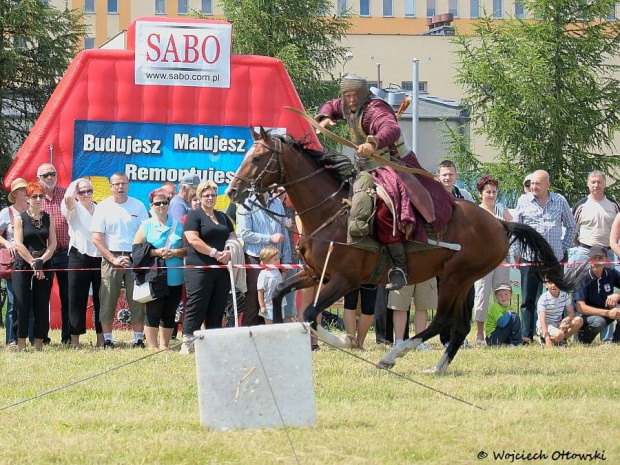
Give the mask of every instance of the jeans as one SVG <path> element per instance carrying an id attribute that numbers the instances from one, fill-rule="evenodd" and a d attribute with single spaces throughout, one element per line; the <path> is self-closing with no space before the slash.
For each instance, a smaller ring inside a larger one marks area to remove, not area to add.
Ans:
<path id="1" fill-rule="evenodd" d="M 521 332 L 521 322 L 518 315 L 515 313 L 511 313 L 510 321 L 503 327 L 497 327 L 486 339 L 488 345 L 499 345 L 504 344 L 519 345 L 522 343 Z"/>
<path id="2" fill-rule="evenodd" d="M 522 295 L 521 314 L 521 322 L 522 336 L 532 339 L 535 333 L 535 329 L 537 320 L 537 301 L 542 292 L 542 282 L 532 266 L 523 266 L 520 268 L 521 278 Z"/>
<path id="3" fill-rule="evenodd" d="M 17 342 L 17 336 L 16 331 L 13 325 L 15 320 L 14 315 L 14 296 L 12 280 L 5 280 L 7 293 L 7 302 L 5 322 L 6 337 L 6 341 L 5 341 L 7 345 L 12 342 Z"/>
<path id="4" fill-rule="evenodd" d="M 582 328 L 577 332 L 577 340 L 585 344 L 591 344 L 597 335 L 601 333 L 605 327 L 613 321 L 613 320 L 596 315 L 581 315 L 584 321 Z"/>

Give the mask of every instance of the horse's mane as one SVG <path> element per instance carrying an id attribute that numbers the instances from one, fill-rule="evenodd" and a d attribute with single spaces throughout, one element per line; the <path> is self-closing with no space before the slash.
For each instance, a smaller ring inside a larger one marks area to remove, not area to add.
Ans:
<path id="1" fill-rule="evenodd" d="M 311 149 L 310 146 L 312 142 L 307 136 L 301 139 L 295 139 L 286 135 L 271 135 L 271 137 L 279 139 L 285 144 L 293 149 L 314 159 L 320 167 L 324 167 L 327 172 L 340 182 L 350 180 L 356 176 L 357 169 L 351 160 L 346 155 L 327 149 L 322 151 Z"/>

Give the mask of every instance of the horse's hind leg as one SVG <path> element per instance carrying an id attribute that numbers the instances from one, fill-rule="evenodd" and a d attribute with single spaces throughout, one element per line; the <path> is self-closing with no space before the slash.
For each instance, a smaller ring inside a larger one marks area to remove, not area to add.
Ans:
<path id="1" fill-rule="evenodd" d="M 274 315 L 274 323 L 283 323 L 282 314 L 282 300 L 288 293 L 296 290 L 308 288 L 316 285 L 316 280 L 307 274 L 306 274 L 305 270 L 289 278 L 277 287 L 272 300 L 274 308 L 273 317 Z"/>
<path id="2" fill-rule="evenodd" d="M 439 321 L 435 318 L 426 329 L 413 337 L 401 342 L 402 343 L 397 344 L 386 354 L 381 359 L 378 364 L 379 367 L 385 369 L 389 369 L 394 366 L 398 357 L 402 357 L 409 351 L 414 349 L 423 342 L 439 334 L 444 327 L 446 323 Z"/>
<path id="3" fill-rule="evenodd" d="M 430 374 L 444 374 L 450 363 L 451 363 L 466 337 L 470 330 L 470 319 L 466 307 L 464 299 L 462 299 L 462 304 L 454 309 L 455 314 L 450 334 L 450 340 L 448 345 L 445 349 L 439 361 L 432 367 L 422 372 Z"/>

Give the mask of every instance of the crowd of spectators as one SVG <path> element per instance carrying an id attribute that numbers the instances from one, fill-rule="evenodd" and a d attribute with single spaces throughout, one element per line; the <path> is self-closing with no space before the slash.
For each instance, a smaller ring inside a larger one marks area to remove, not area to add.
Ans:
<path id="1" fill-rule="evenodd" d="M 12 279 L 7 280 L 6 344 L 26 351 L 28 338 L 38 351 L 48 342 L 50 294 L 54 277 L 58 280 L 62 327 L 60 343 L 79 348 L 81 335 L 85 334 L 89 292 L 92 296 L 97 347 L 114 349 L 113 326 L 120 292 L 125 289 L 134 335 L 133 348 L 167 349 L 179 326 L 175 316 L 180 303 L 184 302 L 182 354 L 189 354 L 195 329 L 221 327 L 224 309 L 232 287 L 227 269 L 200 268 L 204 265 L 227 265 L 236 254 L 238 263 L 271 265 L 300 263 L 294 251 L 295 214 L 283 191 L 251 198 L 249 204 L 223 212 L 215 209 L 218 185 L 190 173 L 181 179 L 178 187 L 168 182 L 150 193 L 148 207 L 129 195 L 130 183 L 125 173 L 114 173 L 110 178 L 111 195 L 98 203 L 93 201 L 93 185 L 87 178 L 76 179 L 65 189 L 56 185 L 56 167 L 46 163 L 37 168 L 37 181 L 13 180 L 8 198 L 12 205 L 0 211 L 0 244 L 15 258 Z M 513 211 L 497 202 L 501 183 L 490 175 L 483 176 L 476 185 L 481 200 L 480 207 L 501 220 L 522 222 L 533 227 L 549 242 L 558 260 L 567 261 L 570 267 L 589 262 L 587 274 L 572 296 L 560 291 L 531 265 L 527 252 L 514 247 L 500 266 L 476 282 L 468 294 L 467 309 L 475 325 L 476 345 L 526 345 L 537 339 L 544 348 L 564 344 L 573 339 L 589 345 L 599 335 L 603 342 L 620 342 L 620 326 L 613 323 L 619 319 L 620 276 L 612 264 L 620 250 L 620 206 L 605 194 L 606 175 L 596 170 L 588 175 L 589 193 L 571 209 L 563 195 L 551 191 L 550 175 L 541 169 L 524 178 L 524 192 Z M 369 328 L 374 323 L 378 342 L 398 343 L 409 336 L 410 307 L 413 303 L 415 335 L 425 329 L 429 310 L 436 308 L 441 279 L 433 278 L 426 282 L 391 291 L 366 284 L 345 297 L 344 324 L 349 345 L 362 349 Z M 276 286 L 294 271 L 249 269 L 244 272 L 245 309 L 241 317 L 244 326 L 273 322 L 272 296 Z M 474 202 L 470 193 L 456 186 L 456 166 L 448 160 L 440 163 L 436 178 L 455 198 Z M 519 268 L 522 298 L 520 309 L 516 310 L 509 270 L 515 265 Z M 282 318 L 287 322 L 299 318 L 295 293 L 284 301 Z M 145 304 L 133 299 L 134 285 L 149 282 L 153 299 Z M 276 221 L 261 208 L 252 208 L 260 202 L 285 221 Z M 306 302 L 312 298 L 312 289 L 301 299 Z M 447 333 L 439 335 L 442 344 L 450 338 Z M 417 349 L 428 350 L 432 344 L 421 344 Z"/>

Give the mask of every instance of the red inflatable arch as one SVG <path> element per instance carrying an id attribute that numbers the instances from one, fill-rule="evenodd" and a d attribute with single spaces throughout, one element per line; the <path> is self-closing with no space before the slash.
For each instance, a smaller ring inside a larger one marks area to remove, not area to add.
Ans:
<path id="1" fill-rule="evenodd" d="M 76 120 L 92 120 L 118 122 L 175 123 L 197 125 L 215 125 L 245 127 L 268 127 L 285 128 L 288 134 L 297 138 L 308 137 L 318 146 L 319 142 L 308 123 L 293 113 L 283 110 L 285 104 L 302 110 L 302 104 L 282 62 L 274 58 L 259 56 L 232 56 L 230 64 L 230 88 L 139 85 L 134 84 L 135 21 L 204 23 L 205 20 L 157 18 L 141 18 L 132 22 L 128 32 L 128 50 L 110 50 L 94 49 L 82 51 L 75 57 L 16 156 L 4 179 L 4 188 L 8 190 L 13 180 L 19 176 L 27 180 L 35 180 L 37 167 L 44 162 L 52 162 L 59 173 L 58 185 L 67 186 L 72 179 L 74 140 L 74 124 Z M 60 315 L 58 294 L 55 288 L 52 298 L 52 327 L 60 327 Z M 205 168 L 210 163 L 205 155 Z"/>

